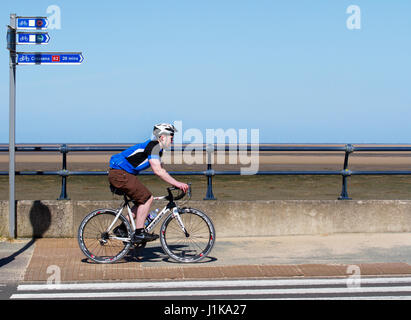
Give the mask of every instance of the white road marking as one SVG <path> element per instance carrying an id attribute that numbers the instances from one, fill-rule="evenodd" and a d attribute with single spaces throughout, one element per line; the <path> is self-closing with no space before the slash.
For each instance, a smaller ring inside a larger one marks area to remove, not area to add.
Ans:
<path id="1" fill-rule="evenodd" d="M 225 290 L 221 290 L 217 289 L 213 290 L 178 291 L 180 290 L 164 291 L 124 292 L 92 292 L 56 293 L 13 294 L 10 299 L 56 299 L 79 298 L 116 298 L 137 297 L 141 298 L 150 297 L 177 297 L 188 296 L 192 297 L 207 296 L 242 296 L 265 295 L 291 295 L 324 294 L 329 294 L 378 293 L 406 292 L 411 294 L 411 286 L 407 286 L 405 287 L 371 287 L 349 288 L 318 288 L 296 289 L 269 289 Z"/>
<path id="2" fill-rule="evenodd" d="M 17 293 L 12 295 L 9 299 L 56 299 L 109 298 L 151 298 L 166 297 L 221 297 L 228 298 L 233 297 L 249 299 L 258 296 L 272 296 L 276 299 L 343 299 L 347 300 L 356 299 L 411 299 L 411 277 L 382 277 L 380 278 L 361 278 L 358 286 L 351 286 L 347 285 L 348 278 L 316 279 L 271 279 L 237 280 L 180 281 L 144 282 L 110 283 L 84 283 L 62 284 L 24 284 L 17 287 Z M 312 295 L 321 295 L 318 298 Z M 67 292 L 55 292 L 57 291 L 69 291 Z"/>
<path id="3" fill-rule="evenodd" d="M 327 285 L 347 285 L 347 278 L 338 278 L 336 279 L 261 279 L 255 280 L 221 280 L 199 281 L 145 282 L 131 282 L 109 283 L 83 283 L 61 284 L 35 284 L 19 285 L 17 291 L 31 291 L 54 290 L 106 290 L 145 289 L 160 289 L 183 288 L 190 288 L 201 287 L 205 288 L 226 287 L 256 287 L 279 286 L 304 286 Z M 411 283 L 411 277 L 397 277 L 393 278 L 360 278 L 360 284 L 390 284 Z"/>

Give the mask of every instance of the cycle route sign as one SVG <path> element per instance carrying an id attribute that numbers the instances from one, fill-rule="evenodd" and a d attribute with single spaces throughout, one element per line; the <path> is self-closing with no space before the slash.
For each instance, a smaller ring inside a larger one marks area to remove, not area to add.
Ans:
<path id="1" fill-rule="evenodd" d="M 47 17 L 23 17 L 15 16 L 8 27 L 7 42 L 8 40 L 7 47 L 13 60 L 14 65 L 77 65 L 82 63 L 84 59 L 82 52 L 16 52 L 16 45 L 37 45 L 48 44 L 50 40 L 50 35 L 46 32 L 41 32 L 29 31 L 32 30 L 46 30 L 49 24 Z"/>
<path id="2" fill-rule="evenodd" d="M 16 17 L 16 28 L 19 29 L 40 30 L 46 29 L 48 26 L 48 19 L 45 17 Z"/>
<path id="3" fill-rule="evenodd" d="M 16 39 L 16 44 L 48 44 L 50 37 L 48 33 L 42 32 L 17 32 Z"/>
<path id="4" fill-rule="evenodd" d="M 84 59 L 81 52 L 75 52 L 71 53 L 67 52 L 43 52 L 35 53 L 31 52 L 27 53 L 19 52 L 17 55 L 17 64 L 20 65 L 72 65 L 81 64 Z"/>

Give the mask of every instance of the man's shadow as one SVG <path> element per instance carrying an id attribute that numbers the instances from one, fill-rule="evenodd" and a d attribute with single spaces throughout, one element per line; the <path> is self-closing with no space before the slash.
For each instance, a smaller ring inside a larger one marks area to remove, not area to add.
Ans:
<path id="1" fill-rule="evenodd" d="M 32 246 L 38 238 L 42 238 L 45 232 L 49 229 L 51 222 L 51 213 L 49 208 L 40 201 L 34 201 L 29 213 L 30 222 L 33 230 L 32 237 L 30 241 L 17 251 L 7 257 L 0 259 L 0 268 L 16 259 L 16 257 L 24 252 Z"/>
<path id="2" fill-rule="evenodd" d="M 153 262 L 158 263 L 162 262 L 177 263 L 175 264 L 182 263 L 175 261 L 166 255 L 160 245 L 155 246 L 144 246 L 136 248 L 130 248 L 129 252 L 121 259 L 115 262 L 118 263 L 149 262 Z M 210 263 L 218 260 L 216 257 L 208 256 L 195 264 Z M 85 258 L 81 260 L 84 263 L 95 264 L 95 262 L 88 259 L 89 258 Z"/>
<path id="3" fill-rule="evenodd" d="M 127 262 L 160 262 L 162 261 L 172 263 L 181 263 L 172 259 L 165 254 L 161 246 L 147 246 L 141 248 L 131 249 L 124 259 Z M 219 260 L 216 258 L 211 256 L 207 256 L 202 260 L 195 263 L 197 264 L 208 263 L 213 262 Z M 178 246 L 174 246 L 174 249 L 178 249 Z M 180 246 L 183 247 L 185 246 Z"/>

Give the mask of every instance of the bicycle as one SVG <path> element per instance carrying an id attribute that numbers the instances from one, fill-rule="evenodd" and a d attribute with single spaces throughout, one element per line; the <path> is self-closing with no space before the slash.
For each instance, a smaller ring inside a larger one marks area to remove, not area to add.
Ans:
<path id="1" fill-rule="evenodd" d="M 177 196 L 173 196 L 173 191 L 178 189 L 174 187 L 168 187 L 168 196 L 154 197 L 154 200 L 167 200 L 168 202 L 152 221 L 145 228 L 146 232 L 152 231 L 164 216 L 165 218 L 160 228 L 159 237 L 163 251 L 173 260 L 184 263 L 197 262 L 203 259 L 209 254 L 215 243 L 215 228 L 210 218 L 198 209 L 186 207 L 181 208 L 174 202 L 183 198 L 186 194 L 180 191 Z M 124 193 L 112 189 L 115 193 L 124 197 L 122 205 L 116 209 L 97 209 L 87 214 L 80 224 L 78 231 L 78 240 L 80 248 L 86 257 L 98 263 L 112 263 L 124 257 L 132 247 L 145 248 L 146 242 L 134 241 L 132 236 L 136 228 L 131 209 L 129 204 L 131 200 Z M 126 225 L 127 235 L 114 234 L 113 230 L 122 223 Z M 129 221 L 122 213 L 127 208 Z M 187 194 L 191 200 L 191 185 Z"/>

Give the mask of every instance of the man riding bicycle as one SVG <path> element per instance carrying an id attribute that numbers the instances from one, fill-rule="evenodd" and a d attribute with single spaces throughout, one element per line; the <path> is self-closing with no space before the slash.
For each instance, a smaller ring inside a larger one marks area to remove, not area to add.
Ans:
<path id="1" fill-rule="evenodd" d="M 144 228 L 144 223 L 149 212 L 153 199 L 151 192 L 141 183 L 137 177 L 140 171 L 144 170 L 150 167 L 156 175 L 166 182 L 180 189 L 186 193 L 189 187 L 187 184 L 178 181 L 171 177 L 161 164 L 161 158 L 163 151 L 171 146 L 176 128 L 170 124 L 162 123 L 154 126 L 153 132 L 154 138 L 133 146 L 120 153 L 113 155 L 110 160 L 110 167 L 108 177 L 111 186 L 123 192 L 133 200 L 134 204 L 132 211 L 135 219 L 136 229 L 132 239 L 135 241 L 152 241 L 157 239 L 158 235 L 147 233 Z"/>

